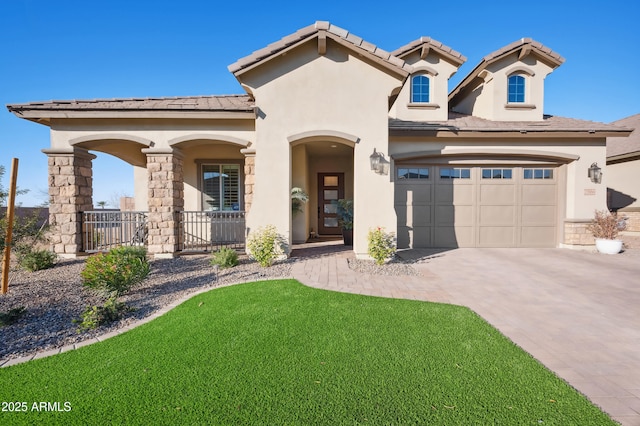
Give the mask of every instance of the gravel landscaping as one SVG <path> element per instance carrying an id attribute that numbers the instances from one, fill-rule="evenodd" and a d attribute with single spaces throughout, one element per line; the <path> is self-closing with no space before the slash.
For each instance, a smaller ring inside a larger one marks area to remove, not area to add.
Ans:
<path id="1" fill-rule="evenodd" d="M 83 287 L 80 273 L 84 266 L 84 260 L 60 260 L 54 268 L 30 273 L 19 270 L 11 271 L 11 280 L 8 293 L 0 296 L 0 312 L 24 306 L 27 312 L 14 324 L 0 328 L 0 360 L 15 358 L 83 341 L 123 327 L 150 315 L 168 304 L 196 291 L 240 282 L 291 277 L 291 266 L 295 259 L 280 262 L 269 268 L 263 268 L 245 256 L 241 256 L 239 266 L 217 272 L 209 263 L 210 256 L 198 255 L 151 261 L 151 274 L 142 283 L 121 299 L 135 309 L 120 321 L 79 334 L 78 327 L 72 320 L 79 318 L 87 306 L 104 304 L 103 299 L 92 291 Z"/>

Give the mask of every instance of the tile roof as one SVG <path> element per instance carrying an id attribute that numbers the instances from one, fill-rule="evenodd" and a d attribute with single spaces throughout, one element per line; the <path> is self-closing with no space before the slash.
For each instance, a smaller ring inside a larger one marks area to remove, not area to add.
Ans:
<path id="1" fill-rule="evenodd" d="M 77 100 L 56 100 L 41 102 L 32 102 L 24 104 L 11 104 L 6 107 L 12 112 L 19 112 L 24 110 L 79 111 L 141 111 L 154 110 L 177 111 L 231 111 L 235 112 L 254 111 L 254 100 L 249 95 L 221 95 L 217 96 L 164 97 L 160 98 L 131 98 L 109 99 Z"/>
<path id="2" fill-rule="evenodd" d="M 527 52 L 529 51 L 534 52 L 552 64 L 554 68 L 558 67 L 565 62 L 565 58 L 538 42 L 530 38 L 522 38 L 503 47 L 485 56 L 475 68 L 453 89 L 449 95 L 449 102 L 452 103 L 453 98 L 472 82 L 487 66 L 499 60 L 508 55 L 518 51 Z"/>
<path id="3" fill-rule="evenodd" d="M 382 60 L 391 66 L 407 73 L 411 72 L 412 68 L 402 60 L 394 56 L 390 53 L 368 42 L 346 30 L 332 24 L 326 21 L 318 21 L 313 24 L 303 28 L 249 55 L 240 59 L 234 63 L 228 66 L 229 71 L 237 75 L 241 71 L 252 66 L 257 63 L 270 57 L 301 41 L 314 37 L 321 32 L 325 32 L 330 35 L 338 38 L 353 46 L 355 49 L 359 49 Z"/>
<path id="4" fill-rule="evenodd" d="M 437 121 L 422 122 L 391 119 L 389 123 L 389 130 L 426 131 L 503 132 L 519 132 L 524 133 L 547 132 L 603 132 L 626 133 L 630 129 L 615 125 L 577 119 L 546 115 L 542 121 L 494 121 L 455 112 L 449 112 L 449 120 L 436 122 Z"/>
<path id="5" fill-rule="evenodd" d="M 429 37 L 421 37 L 391 52 L 392 55 L 401 58 L 414 50 L 424 45 L 437 51 L 441 55 L 453 62 L 458 66 L 467 61 L 465 56 L 440 42 Z"/>
<path id="6" fill-rule="evenodd" d="M 636 153 L 636 154 L 640 155 L 640 114 L 636 114 L 631 116 L 611 123 L 613 125 L 628 127 L 634 129 L 632 133 L 627 137 L 611 137 L 607 138 L 607 158 L 623 155 Z"/>

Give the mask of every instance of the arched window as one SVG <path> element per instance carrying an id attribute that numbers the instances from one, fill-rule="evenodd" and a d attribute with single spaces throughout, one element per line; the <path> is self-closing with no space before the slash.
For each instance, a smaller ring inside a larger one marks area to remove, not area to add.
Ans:
<path id="1" fill-rule="evenodd" d="M 424 75 L 417 75 L 412 77 L 411 94 L 411 103 L 430 103 L 430 80 L 428 76 Z"/>
<path id="2" fill-rule="evenodd" d="M 508 81 L 508 103 L 525 103 L 525 77 L 517 74 L 509 76 Z"/>

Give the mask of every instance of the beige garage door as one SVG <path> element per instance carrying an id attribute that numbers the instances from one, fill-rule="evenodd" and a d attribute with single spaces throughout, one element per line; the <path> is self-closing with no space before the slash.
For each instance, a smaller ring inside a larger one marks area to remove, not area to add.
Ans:
<path id="1" fill-rule="evenodd" d="M 557 238 L 557 169 L 552 167 L 504 166 L 473 166 L 465 167 L 396 165 L 395 207 L 398 218 L 398 247 L 555 247 Z"/>

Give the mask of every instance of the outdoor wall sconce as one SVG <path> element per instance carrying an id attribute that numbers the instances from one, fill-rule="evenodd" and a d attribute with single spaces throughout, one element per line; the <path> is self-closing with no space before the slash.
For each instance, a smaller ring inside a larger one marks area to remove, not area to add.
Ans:
<path id="1" fill-rule="evenodd" d="M 371 170 L 378 174 L 387 174 L 389 169 L 389 162 L 385 159 L 384 154 L 377 152 L 375 148 L 371 156 L 370 154 L 370 162 Z"/>
<path id="2" fill-rule="evenodd" d="M 602 172 L 600 167 L 597 164 L 597 162 L 595 162 L 589 167 L 588 172 L 588 176 L 593 183 L 601 183 L 602 176 Z"/>

